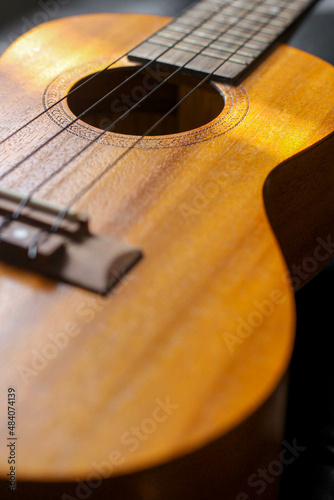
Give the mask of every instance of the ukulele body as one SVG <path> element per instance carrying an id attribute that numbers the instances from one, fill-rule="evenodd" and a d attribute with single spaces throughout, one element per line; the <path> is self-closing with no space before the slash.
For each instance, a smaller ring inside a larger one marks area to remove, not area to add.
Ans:
<path id="1" fill-rule="evenodd" d="M 127 149 L 128 153 L 75 207 L 89 216 L 92 230 L 136 245 L 143 251 L 143 258 L 106 297 L 2 264 L 0 271 L 1 412 L 0 427 L 3 444 L 7 438 L 7 389 L 12 386 L 16 392 L 17 494 L 25 498 L 78 498 L 93 491 L 93 498 L 205 498 L 208 492 L 212 498 L 249 498 L 265 486 L 262 498 L 275 498 L 279 480 L 257 484 L 257 469 L 280 459 L 285 415 L 285 378 L 294 341 L 295 318 L 293 294 L 286 263 L 266 213 L 262 190 L 270 173 L 283 162 L 327 137 L 334 129 L 334 70 L 329 64 L 281 44 L 238 87 L 216 82 L 212 91 L 225 101 L 224 109 L 207 124 L 179 133 L 146 137 L 133 148 L 134 136 L 109 131 L 35 195 L 64 205 L 95 176 Z M 107 14 L 67 18 L 42 25 L 22 37 L 9 48 L 0 61 L 1 105 L 1 139 L 6 137 L 69 92 L 75 83 L 105 67 L 169 21 L 162 17 Z M 3 187 L 26 192 L 75 153 L 97 138 L 98 128 L 79 120 L 4 180 Z M 0 146 L 2 173 L 75 117 L 66 99 Z M 309 275 L 319 271 L 332 254 L 324 223 L 320 234 L 308 235 L 307 219 L 303 221 L 306 237 L 300 256 L 321 245 L 323 259 Z M 327 161 L 311 164 L 317 170 L 314 207 L 322 203 L 323 213 L 330 205 L 329 180 L 320 174 Z M 0 451 L 1 486 L 7 499 L 8 449 L 2 444 Z M 303 200 L 312 183 L 306 155 L 303 191 L 294 200 Z M 289 184 L 289 167 L 281 170 L 279 191 Z M 199 114 L 203 102 L 188 108 L 187 113 Z M 122 60 L 115 66 L 133 68 L 135 64 Z M 313 225 L 320 224 L 321 212 Z"/>

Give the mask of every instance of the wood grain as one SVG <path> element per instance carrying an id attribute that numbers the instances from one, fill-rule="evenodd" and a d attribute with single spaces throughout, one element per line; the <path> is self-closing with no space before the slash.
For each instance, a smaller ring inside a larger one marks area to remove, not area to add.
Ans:
<path id="1" fill-rule="evenodd" d="M 236 481 L 237 463 L 255 467 L 268 456 L 255 448 L 262 434 L 261 450 L 280 444 L 284 419 L 284 403 L 271 405 L 271 420 L 255 419 L 280 383 L 288 367 L 294 338 L 294 302 L 286 266 L 265 212 L 262 190 L 267 176 L 278 164 L 332 133 L 334 114 L 334 69 L 329 65 L 288 46 L 280 46 L 236 89 L 216 83 L 231 108 L 222 112 L 223 123 L 239 114 L 231 95 L 247 96 L 248 107 L 241 120 L 226 130 L 218 127 L 219 121 L 179 135 L 144 139 L 76 207 L 90 216 L 92 230 L 138 245 L 146 256 L 107 299 L 2 265 L 0 286 L 1 356 L 1 415 L 5 416 L 7 387 L 16 387 L 18 401 L 19 481 L 49 482 L 87 480 L 96 469 L 93 464 L 109 463 L 108 476 L 114 477 L 136 473 L 184 456 L 227 436 L 238 435 L 238 441 L 219 449 L 219 476 L 234 484 L 224 498 L 233 499 L 247 481 L 244 470 Z M 71 86 L 66 76 L 77 68 L 78 79 L 118 57 L 169 21 L 164 18 L 130 15 L 91 15 L 58 20 L 39 27 L 18 40 L 2 57 L 0 69 L 2 135 L 6 136 L 43 110 L 42 97 L 51 82 L 64 74 L 63 92 Z M 109 143 L 97 143 L 38 194 L 42 197 L 64 204 L 125 148 L 121 147 L 134 139 L 109 133 Z M 78 135 L 67 131 L 4 180 L 5 187 L 26 191 L 88 142 L 79 129 Z M 0 146 L 3 171 L 21 159 L 27 152 L 60 129 L 47 114 Z M 162 491 L 162 483 L 148 486 L 144 475 L 134 475 L 132 498 L 157 498 L 155 491 Z M 7 450 L 0 448 L 1 478 L 7 474 Z M 229 469 L 227 450 L 238 449 L 239 457 Z M 0 422 L 2 442 L 7 433 L 5 418 Z M 192 489 L 202 479 L 194 475 Z M 97 130 L 86 125 L 86 129 L 95 135 Z M 100 487 L 95 498 L 104 498 Z M 118 499 L 130 492 L 123 488 Z M 198 461 L 193 470 L 203 470 Z"/>
<path id="2" fill-rule="evenodd" d="M 208 2 L 197 2 L 188 8 L 184 14 L 176 18 L 174 22 L 130 52 L 129 57 L 136 60 L 147 61 L 157 60 L 174 67 L 184 67 L 203 76 L 212 75 L 226 79 L 230 82 L 236 83 L 252 65 L 257 58 L 285 32 L 287 28 L 301 16 L 315 2 L 310 0 L 300 1 L 291 0 L 285 8 L 268 4 L 265 1 L 249 5 L 249 1 L 245 0 L 235 4 Z"/>

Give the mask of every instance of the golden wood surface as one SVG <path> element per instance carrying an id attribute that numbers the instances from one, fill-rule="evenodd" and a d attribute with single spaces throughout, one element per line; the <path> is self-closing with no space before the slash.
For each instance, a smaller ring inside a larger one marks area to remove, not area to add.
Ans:
<path id="1" fill-rule="evenodd" d="M 113 477 L 149 468 L 194 451 L 245 424 L 275 391 L 288 366 L 294 338 L 294 302 L 283 258 L 265 213 L 262 190 L 267 176 L 278 164 L 328 135 L 333 130 L 334 106 L 334 70 L 330 65 L 290 47 L 280 46 L 237 88 L 216 84 L 225 97 L 226 106 L 218 118 L 193 132 L 144 139 L 76 207 L 90 215 L 92 231 L 111 235 L 139 246 L 146 256 L 107 299 L 2 265 L 0 286 L 1 416 L 5 416 L 7 387 L 17 389 L 17 431 L 19 451 L 18 479 L 38 481 L 83 481 L 95 470 L 93 464 L 114 461 L 109 473 Z M 2 57 L 0 68 L 1 100 L 1 134 L 3 138 L 43 110 L 43 95 L 47 89 L 65 94 L 73 82 L 105 66 L 165 24 L 166 18 L 130 15 L 92 15 L 59 20 L 40 26 L 17 41 Z M 37 195 L 63 204 L 134 141 L 129 137 L 108 133 L 106 143 L 97 143 Z M 78 129 L 65 132 L 2 182 L 4 186 L 25 192 L 74 153 L 84 147 L 96 128 L 78 123 Z M 48 113 L 0 146 L 2 172 L 59 129 Z M 280 440 L 285 407 L 282 403 L 268 428 L 253 426 L 268 442 Z M 7 454 L 3 445 L 0 449 L 0 476 L 7 475 Z M 0 418 L 1 436 L 7 436 L 7 420 Z M 71 112 L 64 103 L 60 115 Z"/>

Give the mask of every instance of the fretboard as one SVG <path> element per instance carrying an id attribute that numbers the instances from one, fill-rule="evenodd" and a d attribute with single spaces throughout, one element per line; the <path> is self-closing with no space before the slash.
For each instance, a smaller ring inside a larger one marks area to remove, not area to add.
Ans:
<path id="1" fill-rule="evenodd" d="M 131 51 L 129 57 L 136 60 L 145 61 L 154 61 L 201 74 L 214 76 L 229 80 L 236 80 L 276 41 L 280 38 L 293 23 L 316 1 L 314 0 L 201 0 L 177 17 L 169 24 Z"/>

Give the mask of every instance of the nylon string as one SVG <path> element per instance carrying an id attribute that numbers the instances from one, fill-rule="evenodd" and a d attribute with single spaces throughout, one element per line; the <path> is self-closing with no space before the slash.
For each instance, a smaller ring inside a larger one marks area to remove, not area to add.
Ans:
<path id="1" fill-rule="evenodd" d="M 72 206 L 78 201 L 117 164 L 135 147 L 148 135 L 186 99 L 197 89 L 213 76 L 218 69 L 236 53 L 231 53 L 229 57 L 218 65 L 211 73 L 206 75 L 202 80 L 156 122 L 124 152 L 110 164 L 96 177 L 74 196 L 70 201 L 57 215 L 53 224 L 48 231 L 52 232 L 56 232 Z M 201 51 L 195 54 L 182 66 L 178 68 L 148 94 L 100 133 L 92 142 L 88 144 L 80 151 L 71 157 L 65 164 L 61 166 L 40 183 L 23 199 L 18 208 L 11 218 L 18 218 L 24 207 L 29 201 L 34 193 L 49 181 L 85 151 L 94 144 L 106 133 L 122 119 L 127 116 L 137 107 L 171 79 L 175 75 L 184 69 L 186 65 L 207 48 L 205 46 Z M 98 104 L 120 88 L 125 82 L 124 82 L 87 109 L 72 122 L 43 144 L 12 168 L 16 168 L 74 123 L 94 108 Z M 149 62 L 125 81 L 127 82 L 138 74 L 150 65 L 154 64 L 159 57 L 179 43 L 182 40 L 177 40 L 175 44 L 167 49 L 157 56 L 155 60 Z M 125 56 L 122 56 L 109 65 L 97 74 L 93 75 L 90 80 L 84 82 L 83 85 L 105 71 Z M 262 28 L 268 21 L 262 23 L 258 30 L 247 39 L 245 39 L 243 43 L 238 49 L 249 41 L 256 33 L 260 32 Z M 227 29 L 219 34 L 216 39 L 210 43 L 213 43 L 229 29 L 239 22 L 241 18 L 234 23 L 229 25 Z M 192 31 L 199 28 L 203 23 L 207 21 L 212 17 L 218 13 L 214 12 L 211 17 L 193 29 Z M 37 250 L 38 239 L 34 244 L 35 250 Z M 0 178 L 1 179 L 10 173 L 5 172 Z M 81 86 L 73 90 L 72 92 L 78 90 Z M 277 13 L 269 17 L 276 17 Z M 30 254 L 37 254 L 33 250 Z M 184 35 L 188 37 L 191 32 Z M 64 96 L 59 102 L 68 96 Z M 34 119 L 35 121 L 42 113 Z M 256 3 L 260 5 L 262 1 Z M 52 107 L 58 104 L 57 102 Z M 41 233 L 46 231 L 41 230 Z M 281 10 L 285 7 L 281 7 Z"/>

